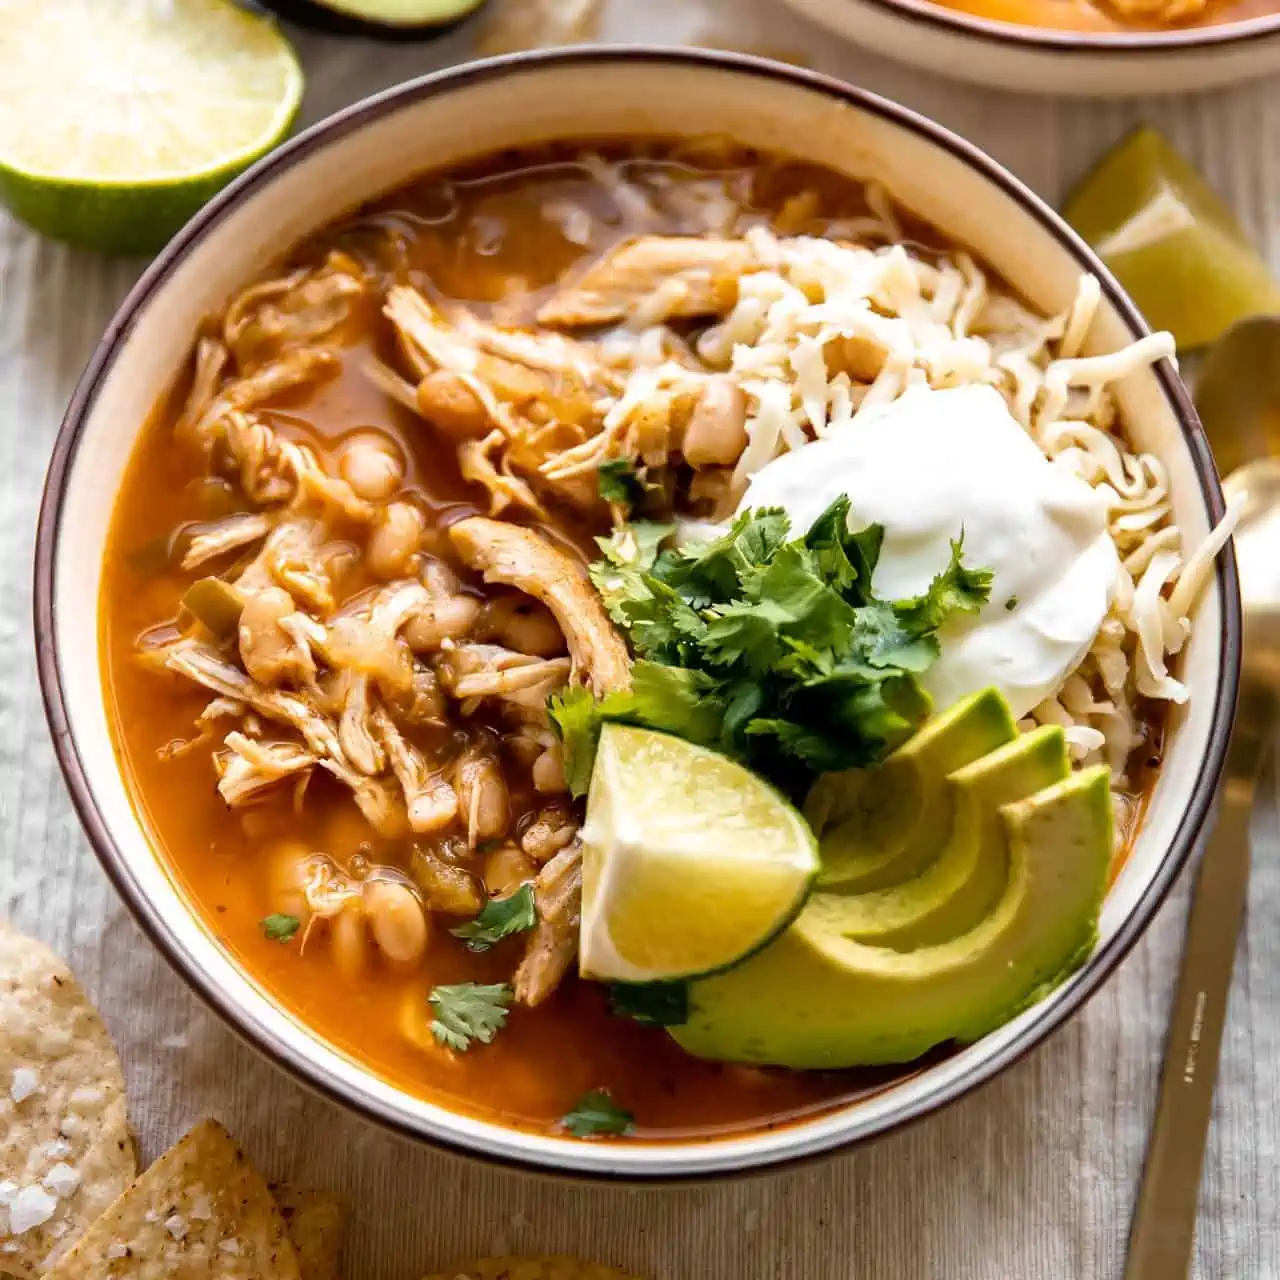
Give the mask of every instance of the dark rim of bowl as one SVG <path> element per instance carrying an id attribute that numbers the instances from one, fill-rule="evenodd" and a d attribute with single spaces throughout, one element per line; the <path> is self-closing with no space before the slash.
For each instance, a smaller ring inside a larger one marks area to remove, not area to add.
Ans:
<path id="1" fill-rule="evenodd" d="M 56 438 L 41 504 L 34 562 L 34 620 L 38 673 L 53 744 L 79 817 L 104 868 L 142 929 L 184 980 L 240 1037 L 312 1090 L 399 1134 L 498 1165 L 582 1181 L 690 1183 L 805 1163 L 919 1120 L 978 1087 L 1032 1050 L 1081 1006 L 1133 947 L 1192 852 L 1213 800 L 1227 749 L 1239 676 L 1241 615 L 1234 553 L 1229 544 L 1215 570 L 1224 608 L 1220 656 L 1221 679 L 1205 759 L 1163 862 L 1131 914 L 1080 970 L 1075 986 L 1048 1014 L 1028 1024 L 1010 1043 L 960 1078 L 886 1116 L 862 1133 L 825 1135 L 819 1146 L 795 1154 L 777 1153 L 730 1167 L 683 1170 L 609 1169 L 607 1156 L 622 1156 L 619 1145 L 606 1145 L 598 1168 L 560 1165 L 554 1154 L 498 1153 L 489 1145 L 445 1132 L 329 1078 L 319 1066 L 246 1019 L 239 1008 L 197 965 L 138 886 L 100 811 L 69 725 L 55 626 L 54 586 L 57 545 L 67 483 L 88 415 L 121 347 L 141 314 L 187 252 L 239 202 L 332 141 L 414 103 L 466 86 L 524 72 L 567 66 L 605 67 L 617 63 L 682 65 L 800 85 L 916 134 L 979 171 L 1051 232 L 1082 269 L 1098 276 L 1106 299 L 1136 335 L 1150 332 L 1138 312 L 1082 240 L 1025 186 L 976 147 L 909 109 L 824 75 L 745 55 L 653 46 L 620 49 L 591 47 L 526 53 L 464 65 L 404 83 L 350 106 L 315 124 L 254 165 L 200 211 L 150 265 L 113 318 L 75 389 Z M 1208 445 L 1186 389 L 1166 359 L 1154 369 L 1162 390 L 1177 413 L 1211 519 L 1220 520 L 1226 507 Z M 663 1143 L 673 1151 L 720 1144 Z"/>
<path id="2" fill-rule="evenodd" d="M 1137 57 L 1152 61 L 1177 52 L 1212 50 L 1263 41 L 1280 35 L 1280 12 L 1203 26 L 1156 32 L 1124 31 L 1110 33 L 1069 31 L 1065 29 L 1043 28 L 992 19 L 950 8 L 936 0 L 836 0 L 840 3 L 861 4 L 912 23 L 951 33 L 960 33 L 987 44 L 1011 46 L 1018 51 L 1123 61 Z M 821 20 L 806 14 L 813 23 Z"/>

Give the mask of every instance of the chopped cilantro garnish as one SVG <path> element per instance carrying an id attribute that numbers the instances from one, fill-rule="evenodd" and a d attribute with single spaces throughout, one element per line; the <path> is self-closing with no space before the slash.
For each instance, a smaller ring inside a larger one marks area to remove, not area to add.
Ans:
<path id="1" fill-rule="evenodd" d="M 661 1026 L 677 1026 L 687 1022 L 689 1013 L 689 995 L 687 983 L 678 981 L 647 983 L 616 983 L 609 986 L 609 999 L 613 1014 L 643 1023 Z"/>
<path id="2" fill-rule="evenodd" d="M 637 475 L 633 462 L 625 457 L 602 462 L 597 469 L 597 481 L 599 496 L 606 502 L 630 506 L 638 502 L 643 492 L 643 486 Z"/>
<path id="3" fill-rule="evenodd" d="M 427 1000 L 436 1015 L 430 1028 L 437 1041 L 456 1051 L 467 1051 L 473 1038 L 487 1045 L 506 1022 L 513 989 L 507 984 L 479 984 L 468 982 L 457 984 L 435 986 Z"/>
<path id="4" fill-rule="evenodd" d="M 296 934 L 300 926 L 299 918 L 291 915 L 275 913 L 267 916 L 260 923 L 266 937 L 271 940 L 283 943 L 290 941 Z"/>
<path id="5" fill-rule="evenodd" d="M 1007 611 L 1013 611 L 1019 603 L 1017 595 L 1014 595 L 1009 597 L 1004 606 Z"/>
<path id="6" fill-rule="evenodd" d="M 940 655 L 936 632 L 952 616 L 976 612 L 989 598 L 993 574 L 963 564 L 963 535 L 952 543 L 950 561 L 921 596 L 893 601 L 878 599 L 870 588 L 884 536 L 879 525 L 851 532 L 848 498 L 834 502 L 802 538 L 788 540 L 789 518 L 778 508 L 744 512 L 714 541 L 675 549 L 660 550 L 667 526 L 629 526 L 598 542 L 604 557 L 592 567 L 592 577 L 613 620 L 626 632 L 636 658 L 632 689 L 595 701 L 583 690 L 571 690 L 549 703 L 550 716 L 565 742 L 566 777 L 575 795 L 587 790 L 600 724 L 610 720 L 643 725 L 721 750 L 747 763 L 792 794 L 801 793 L 816 773 L 874 764 L 914 731 L 931 709 L 918 678 Z"/>
<path id="7" fill-rule="evenodd" d="M 474 952 L 487 951 L 499 941 L 509 935 L 531 929 L 536 921 L 535 898 L 532 884 L 526 882 L 506 898 L 491 898 L 473 920 L 449 930 L 452 935 L 464 940 L 468 949 Z"/>
<path id="8" fill-rule="evenodd" d="M 596 1090 L 584 1094 L 575 1105 L 561 1120 L 561 1124 L 573 1137 L 582 1138 L 605 1135 L 620 1136 L 631 1132 L 634 1126 L 634 1117 L 614 1102 L 607 1092 Z"/>

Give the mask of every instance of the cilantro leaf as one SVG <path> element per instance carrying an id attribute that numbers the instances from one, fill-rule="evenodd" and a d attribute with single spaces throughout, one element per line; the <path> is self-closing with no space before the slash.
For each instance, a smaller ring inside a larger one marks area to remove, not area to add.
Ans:
<path id="1" fill-rule="evenodd" d="M 804 540 L 805 545 L 813 554 L 818 570 L 831 586 L 847 597 L 856 595 L 855 604 L 871 599 L 871 581 L 878 561 L 884 534 L 883 527 L 874 524 L 856 533 L 850 531 L 850 502 L 846 495 L 834 501 L 811 527 Z"/>
<path id="2" fill-rule="evenodd" d="M 527 882 L 505 898 L 490 898 L 480 912 L 473 920 L 449 929 L 452 935 L 464 940 L 468 950 L 475 952 L 487 951 L 503 938 L 533 928 L 537 919 L 533 886 Z"/>
<path id="3" fill-rule="evenodd" d="M 895 607 L 905 626 L 920 633 L 937 629 L 954 615 L 976 613 L 988 601 L 994 576 L 993 571 L 985 569 L 971 570 L 962 565 L 963 529 L 959 538 L 951 542 L 951 558 L 948 567 L 936 576 L 923 596 L 897 602 Z"/>
<path id="4" fill-rule="evenodd" d="M 649 1025 L 666 1026 L 683 1025 L 689 1018 L 689 992 L 687 983 L 678 980 L 648 983 L 617 983 L 609 985 L 609 999 L 612 1012 L 616 1015 Z"/>
<path id="5" fill-rule="evenodd" d="M 724 712 L 716 680 L 700 670 L 641 661 L 634 664 L 632 670 L 632 686 L 629 694 L 609 695 L 600 703 L 603 718 L 623 721 L 669 733 L 695 743 L 709 745 L 718 741 Z"/>
<path id="6" fill-rule="evenodd" d="M 616 1104 L 606 1091 L 594 1090 L 583 1095 L 574 1106 L 561 1120 L 561 1124 L 573 1137 L 584 1138 L 599 1136 L 620 1136 L 630 1133 L 634 1127 L 634 1116 Z"/>
<path id="7" fill-rule="evenodd" d="M 488 1045 L 506 1022 L 513 992 L 509 983 L 487 984 L 465 983 L 435 986 L 427 1000 L 436 1016 L 429 1026 L 437 1042 L 462 1053 L 468 1049 L 473 1039 Z"/>
<path id="8" fill-rule="evenodd" d="M 260 922 L 264 933 L 268 939 L 282 943 L 286 943 L 294 937 L 300 926 L 300 922 L 297 917 L 286 914 L 275 913 L 267 916 Z"/>
<path id="9" fill-rule="evenodd" d="M 629 506 L 634 505 L 642 495 L 643 487 L 636 473 L 635 465 L 630 458 L 616 458 L 600 463 L 597 469 L 597 485 L 600 498 L 606 502 Z"/>
<path id="10" fill-rule="evenodd" d="M 602 719 L 597 702 L 589 690 L 580 687 L 569 687 L 548 699 L 547 710 L 551 725 L 562 740 L 565 781 L 571 794 L 576 797 L 585 795 L 589 786 Z"/>
<path id="11" fill-rule="evenodd" d="M 718 741 L 724 713 L 716 692 L 716 682 L 702 671 L 641 660 L 633 664 L 631 689 L 610 694 L 597 701 L 585 687 L 570 687 L 549 698 L 547 708 L 552 725 L 562 739 L 566 783 L 574 797 L 587 794 L 602 723 L 609 720 L 644 726 L 708 746 Z"/>

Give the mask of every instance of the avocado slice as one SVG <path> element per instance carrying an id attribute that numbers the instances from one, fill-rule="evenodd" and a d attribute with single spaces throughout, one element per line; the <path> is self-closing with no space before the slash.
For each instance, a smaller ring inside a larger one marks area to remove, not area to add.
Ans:
<path id="1" fill-rule="evenodd" d="M 821 868 L 818 887 L 857 893 L 887 887 L 915 878 L 943 850 L 952 825 L 952 798 L 944 779 L 954 771 L 1013 740 L 1017 732 L 1008 704 L 995 687 L 968 696 L 930 720 L 876 770 L 854 770 L 820 777 L 807 797 L 804 813 L 820 840 Z"/>
<path id="2" fill-rule="evenodd" d="M 780 938 L 738 968 L 691 985 L 689 1022 L 668 1030 L 686 1051 L 705 1058 L 807 1069 L 906 1063 L 945 1041 L 973 1042 L 1033 1004 L 1082 963 L 1092 949 L 1112 855 L 1112 815 L 1109 769 L 1097 765 L 1000 809 L 1010 873 L 995 909 L 972 930 L 946 942 L 907 953 L 848 940 L 807 908 Z"/>
<path id="3" fill-rule="evenodd" d="M 390 41 L 430 39 L 449 32 L 482 6 L 485 0 L 259 0 L 267 7 L 286 20 L 335 34 L 363 36 L 372 39 Z"/>
<path id="4" fill-rule="evenodd" d="M 830 894 L 816 894 L 815 909 L 832 921 L 834 932 L 854 940 L 906 951 L 941 943 L 972 929 L 996 906 L 1008 877 L 1008 863 L 999 807 L 1031 795 L 1069 776 L 1070 767 L 1064 732 L 1059 726 L 1042 726 L 952 773 L 943 785 L 951 790 L 953 825 L 943 852 L 918 876 L 897 886 L 850 896 Z"/>

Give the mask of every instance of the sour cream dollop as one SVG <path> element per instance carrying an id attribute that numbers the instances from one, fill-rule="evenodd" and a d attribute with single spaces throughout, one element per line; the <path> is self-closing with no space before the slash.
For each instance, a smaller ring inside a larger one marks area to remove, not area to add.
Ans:
<path id="1" fill-rule="evenodd" d="M 993 685 L 1002 691 L 1017 718 L 1054 693 L 1089 648 L 1111 604 L 1120 562 L 1107 529 L 1104 501 L 1083 479 L 1047 459 L 992 387 L 972 386 L 945 390 L 913 387 L 886 408 L 865 413 L 848 426 L 774 460 L 753 476 L 740 508 L 785 507 L 796 535 L 805 530 L 839 495 L 848 495 L 855 527 L 881 523 L 886 532 L 872 587 L 881 598 L 894 599 L 919 595 L 950 561 L 950 542 L 964 532 L 964 565 L 994 571 L 990 601 L 979 613 L 949 621 L 938 634 L 942 655 L 921 680 L 940 711 L 967 694 Z"/>

